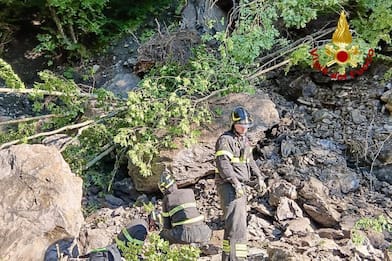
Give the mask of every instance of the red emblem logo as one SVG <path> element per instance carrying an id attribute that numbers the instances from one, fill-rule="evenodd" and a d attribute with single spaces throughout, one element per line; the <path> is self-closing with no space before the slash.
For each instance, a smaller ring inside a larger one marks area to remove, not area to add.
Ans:
<path id="1" fill-rule="evenodd" d="M 363 74 L 369 67 L 375 53 L 373 49 L 369 49 L 364 64 L 359 69 L 355 69 L 358 65 L 361 58 L 361 53 L 358 46 L 352 44 L 352 37 L 346 17 L 345 12 L 342 11 L 335 31 L 332 38 L 332 44 L 326 44 L 324 48 L 324 53 L 330 60 L 324 65 L 320 64 L 318 50 L 316 47 L 310 51 L 313 59 L 313 68 L 328 76 L 334 80 L 345 80 L 354 78 Z M 348 67 L 354 68 L 346 73 Z"/>

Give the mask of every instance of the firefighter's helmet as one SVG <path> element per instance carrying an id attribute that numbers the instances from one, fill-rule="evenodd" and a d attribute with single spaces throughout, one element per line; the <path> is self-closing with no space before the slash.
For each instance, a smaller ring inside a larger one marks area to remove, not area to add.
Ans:
<path id="1" fill-rule="evenodd" d="M 240 124 L 245 126 L 249 128 L 253 126 L 253 120 L 250 115 L 248 111 L 245 108 L 241 107 L 237 107 L 232 111 L 231 115 L 231 119 L 232 125 L 236 124 Z"/>
<path id="2" fill-rule="evenodd" d="M 161 192 L 164 193 L 172 186 L 175 184 L 175 180 L 174 178 L 166 168 L 162 173 L 160 177 L 160 182 L 159 180 L 158 186 Z"/>

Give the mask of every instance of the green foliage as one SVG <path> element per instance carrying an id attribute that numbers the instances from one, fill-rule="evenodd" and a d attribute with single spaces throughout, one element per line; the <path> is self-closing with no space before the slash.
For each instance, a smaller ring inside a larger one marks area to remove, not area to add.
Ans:
<path id="1" fill-rule="evenodd" d="M 62 126 L 69 123 L 84 112 L 84 105 L 88 97 L 81 97 L 79 88 L 72 80 L 68 80 L 57 76 L 51 71 L 43 71 L 39 73 L 40 79 L 44 82 L 36 82 L 33 88 L 37 90 L 43 90 L 51 92 L 59 92 L 63 94 L 56 97 L 58 98 L 47 98 L 41 93 L 34 93 L 30 96 L 34 101 L 33 108 L 35 112 L 40 112 L 44 110 L 56 114 L 63 116 L 57 118 L 52 122 L 53 126 Z"/>
<path id="2" fill-rule="evenodd" d="M 38 125 L 40 125 L 36 122 L 32 123 L 20 123 L 15 127 L 17 128 L 12 128 L 5 132 L 0 131 L 0 144 L 8 142 L 14 140 L 22 139 L 23 143 L 27 142 L 23 139 L 25 138 L 32 135 L 36 133 L 39 128 Z"/>
<path id="3" fill-rule="evenodd" d="M 70 145 L 64 150 L 63 155 L 65 159 L 70 165 L 71 169 L 77 174 L 83 177 L 86 177 L 85 181 L 89 184 L 85 184 L 87 185 L 92 184 L 97 185 L 102 188 L 106 188 L 108 186 L 103 182 L 99 182 L 103 177 L 88 177 L 91 176 L 97 176 L 104 175 L 92 171 L 88 173 L 84 173 L 87 162 L 91 160 L 102 151 L 102 148 L 106 145 L 111 143 L 113 138 L 112 134 L 109 128 L 103 124 L 95 124 L 95 125 L 82 131 L 82 132 L 78 139 L 79 140 L 79 144 Z"/>
<path id="4" fill-rule="evenodd" d="M 290 54 L 290 61 L 288 65 L 285 69 L 285 73 L 287 74 L 291 67 L 297 65 L 301 66 L 302 67 L 306 67 L 312 66 L 313 61 L 311 56 L 310 53 L 311 46 L 308 44 L 304 44 L 300 46 Z"/>
<path id="5" fill-rule="evenodd" d="M 6 23 L 2 23 L 0 20 L 0 56 L 2 56 L 7 44 L 8 43 L 12 40 L 14 28 L 8 24 Z M 1 17 L 1 12 L 0 15 Z"/>
<path id="6" fill-rule="evenodd" d="M 152 17 L 158 17 L 163 13 L 167 13 L 171 6 L 170 5 L 174 2 L 171 0 L 164 0 L 160 1 L 148 0 L 140 0 L 132 1 L 132 5 L 124 5 L 124 1 L 120 0 L 111 0 L 109 4 L 108 8 L 105 13 L 109 20 L 109 24 L 119 29 L 120 32 L 134 32 L 144 25 L 147 20 Z"/>
<path id="7" fill-rule="evenodd" d="M 96 202 L 88 202 L 88 204 L 82 208 L 83 215 L 84 217 L 88 217 L 89 215 L 93 213 L 100 208 L 100 204 Z"/>
<path id="8" fill-rule="evenodd" d="M 99 168 L 99 166 L 94 168 L 86 170 L 86 171 L 82 173 L 82 177 L 84 182 L 83 184 L 85 188 L 92 186 L 98 187 L 103 196 L 108 190 L 109 192 L 109 186 L 111 186 L 111 177 L 110 172 L 106 172 L 104 168 L 103 167 Z"/>
<path id="9" fill-rule="evenodd" d="M 353 243 L 354 244 L 358 246 L 362 245 L 364 243 L 365 237 L 361 232 L 355 229 L 354 229 L 352 230 L 351 231 L 351 240 Z"/>
<path id="10" fill-rule="evenodd" d="M 202 105 L 203 98 L 215 91 L 227 89 L 227 92 L 240 92 L 253 90 L 249 82 L 242 76 L 239 65 L 232 64 L 230 60 L 219 60 L 202 45 L 194 52 L 194 58 L 190 60 L 188 64 L 181 66 L 177 64 L 167 64 L 155 69 L 140 82 L 140 90 L 128 94 L 127 111 L 125 116 L 126 126 L 120 129 L 114 140 L 120 146 L 128 148 L 128 155 L 133 164 L 139 167 L 141 174 L 145 176 L 151 175 L 151 166 L 154 158 L 158 155 L 160 150 L 177 147 L 176 139 L 181 136 L 185 141 L 185 145 L 189 145 L 195 142 L 199 132 L 198 128 L 204 123 L 209 122 L 211 116 L 209 111 Z"/>
<path id="11" fill-rule="evenodd" d="M 356 11 L 357 18 L 352 20 L 352 24 L 354 27 L 358 35 L 365 40 L 370 43 L 371 46 L 376 47 L 381 40 L 385 41 L 389 46 L 391 43 L 392 19 L 392 2 L 388 0 L 379 0 L 371 1 L 359 0 L 356 7 L 357 13 Z"/>
<path id="12" fill-rule="evenodd" d="M 196 142 L 202 126 L 210 121 L 211 113 L 203 102 L 210 96 L 235 92 L 254 92 L 253 86 L 246 77 L 258 67 L 257 58 L 276 47 L 281 42 L 283 47 L 288 45 L 288 40 L 280 38 L 280 32 L 292 26 L 300 28 L 324 11 L 339 11 L 334 9 L 345 2 L 341 0 L 313 1 L 306 0 L 296 1 L 289 0 L 271 1 L 257 0 L 253 1 L 241 0 L 238 10 L 238 18 L 232 31 L 203 36 L 204 41 L 217 40 L 219 45 L 218 52 L 203 44 L 195 49 L 192 57 L 187 64 L 181 65 L 172 63 L 160 64 L 142 79 L 138 91 L 130 92 L 124 109 L 124 102 L 113 98 L 113 94 L 100 89 L 96 92 L 98 105 L 104 111 L 114 112 L 121 109 L 122 113 L 106 119 L 79 133 L 79 145 L 68 146 L 64 153 L 74 172 L 84 177 L 86 184 L 93 184 L 105 189 L 112 176 L 97 168 L 86 171 L 86 164 L 103 151 L 106 145 L 115 143 L 122 150 L 126 150 L 129 158 L 140 170 L 141 174 L 145 176 L 151 175 L 151 166 L 161 150 L 173 148 L 183 145 L 188 146 Z M 119 0 L 106 1 L 94 0 L 83 1 L 67 0 L 47 0 L 46 2 L 35 0 L 24 2 L 28 6 L 38 8 L 44 18 L 50 17 L 55 25 L 40 37 L 41 42 L 39 51 L 48 51 L 55 54 L 62 50 L 83 52 L 83 42 L 95 37 L 103 39 L 107 36 L 106 32 L 133 31 L 149 16 L 158 14 L 160 7 L 168 8 L 169 1 L 160 1 L 159 5 L 154 1 L 136 1 L 131 9 Z M 57 76 L 45 70 L 39 74 L 43 82 L 34 84 L 35 89 L 61 92 L 61 95 L 51 95 L 35 94 L 34 108 L 37 113 L 55 113 L 61 117 L 45 122 L 43 126 L 29 125 L 20 125 L 20 129 L 11 131 L 10 137 L 22 137 L 44 129 L 52 129 L 79 122 L 89 116 L 85 112 L 87 97 L 79 95 L 79 89 L 75 83 Z M 364 39 L 373 37 L 372 33 L 381 32 L 379 39 L 389 40 L 383 36 L 385 32 L 390 32 L 390 19 L 384 10 L 390 10 L 390 1 L 378 0 L 373 3 L 358 2 L 360 18 L 356 24 L 357 30 Z M 303 45 L 290 54 L 290 65 L 310 65 L 312 61 L 308 45 Z M 362 63 L 371 44 L 356 38 L 353 44 L 360 46 Z M 11 79 L 7 85 L 11 88 L 19 88 L 14 73 L 8 69 L 1 72 L 9 71 L 4 78 Z M 325 64 L 329 61 L 324 52 L 319 52 L 320 63 Z M 94 67 L 85 76 L 94 81 Z M 121 16 L 127 17 L 136 16 L 134 21 L 120 19 Z M 65 76 L 72 77 L 72 71 L 66 71 Z M 7 9 L 12 7 L 12 1 L 7 1 Z M 366 26 L 367 19 L 373 21 L 371 26 Z M 145 36 L 151 35 L 151 30 Z"/>
<path id="13" fill-rule="evenodd" d="M 276 1 L 276 5 L 285 24 L 288 27 L 304 28 L 308 22 L 317 18 L 317 14 L 325 10 L 334 8 L 337 12 L 336 7 L 348 1 L 344 0 L 279 0 L 281 1 Z"/>
<path id="14" fill-rule="evenodd" d="M 11 24 L 18 25 L 20 21 L 33 20 L 45 21 L 38 27 L 45 32 L 37 35 L 39 43 L 34 50 L 38 53 L 43 53 L 46 57 L 51 58 L 57 57 L 61 55 L 67 58 L 76 59 L 85 58 L 97 48 L 105 45 L 120 34 L 129 31 L 135 32 L 141 26 L 147 24 L 144 22 L 152 16 L 158 16 L 164 14 L 167 9 L 175 7 L 170 5 L 174 1 L 170 0 L 157 1 L 151 0 L 142 1 L 138 0 L 124 4 L 124 1 L 118 0 L 33 0 L 27 1 L 5 0 L 0 0 L 0 25 L 4 22 Z M 52 65 L 53 61 L 49 59 L 48 66 Z"/>
<path id="15" fill-rule="evenodd" d="M 31 94 L 30 98 L 33 102 L 33 108 L 36 113 L 52 113 L 57 115 L 57 117 L 43 121 L 28 123 L 21 123 L 5 132 L 0 133 L 0 143 L 3 143 L 14 140 L 25 138 L 44 131 L 60 128 L 84 119 L 85 108 L 87 105 L 87 96 L 82 96 L 78 87 L 73 81 L 62 78 L 49 71 L 44 71 L 39 73 L 42 82 L 36 82 L 33 87 L 38 91 Z M 77 142 L 68 145 L 63 153 L 64 158 L 70 165 L 73 172 L 84 178 L 84 185 L 87 187 L 93 185 L 97 186 L 103 190 L 107 190 L 111 180 L 110 171 L 106 171 L 102 168 L 86 170 L 87 163 L 101 153 L 104 148 L 113 143 L 113 138 L 118 128 L 124 127 L 124 123 L 121 117 L 107 118 L 109 119 L 101 119 L 101 123 L 96 123 L 92 126 L 81 131 Z M 100 88 L 100 90 L 96 92 L 97 98 L 96 106 L 101 107 L 103 112 L 116 104 L 113 94 Z M 55 95 L 47 95 L 37 90 L 55 93 Z M 68 133 L 72 136 L 72 132 Z"/>
<path id="16" fill-rule="evenodd" d="M 55 25 L 55 28 L 51 27 L 47 27 L 48 33 L 37 35 L 40 44 L 34 49 L 38 52 L 44 52 L 54 56 L 65 51 L 72 56 L 76 54 L 78 58 L 87 56 L 86 49 L 83 44 L 86 40 L 90 40 L 103 34 L 103 30 L 102 27 L 107 23 L 107 19 L 103 14 L 104 9 L 109 0 L 87 0 L 83 1 L 73 0 L 46 0 L 44 5 L 47 9 L 42 10 L 42 14 L 47 14 Z"/>
<path id="17" fill-rule="evenodd" d="M 382 215 L 379 216 L 374 218 L 362 218 L 357 221 L 354 226 L 354 227 L 351 232 L 351 239 L 354 244 L 358 245 L 362 245 L 365 239 L 365 236 L 359 231 L 362 230 L 372 230 L 376 232 L 382 233 L 384 231 L 392 232 L 392 220 L 386 218 Z"/>
<path id="18" fill-rule="evenodd" d="M 0 57 L 0 78 L 4 80 L 5 82 L 6 87 L 14 89 L 25 89 L 25 85 L 24 84 L 21 80 L 17 74 L 15 74 L 11 66 L 6 62 L 2 59 Z"/>
<path id="19" fill-rule="evenodd" d="M 188 245 L 176 246 L 170 246 L 168 242 L 160 238 L 158 234 L 154 233 L 150 233 L 148 236 L 148 241 L 142 246 L 130 243 L 128 243 L 126 247 L 125 244 L 120 242 L 118 245 L 119 248 L 122 252 L 124 258 L 128 261 L 139 261 L 141 256 L 142 260 L 157 261 L 196 261 L 200 254 L 200 250 L 194 247 Z"/>
<path id="20" fill-rule="evenodd" d="M 182 9 L 186 6 L 187 2 L 187 0 L 178 0 L 178 3 L 176 5 L 175 14 L 177 15 L 181 15 Z"/>
<path id="21" fill-rule="evenodd" d="M 87 32 L 98 33 L 100 32 L 100 28 L 103 24 L 105 19 L 102 12 L 104 8 L 107 4 L 109 0 L 86 0 L 82 1 L 72 0 L 47 0 L 46 2 L 48 7 L 55 8 L 56 15 L 60 18 L 63 26 L 71 26 L 76 29 L 82 31 Z M 78 30 L 75 35 L 77 36 Z"/>
<path id="22" fill-rule="evenodd" d="M 270 50 L 274 44 L 280 32 L 275 28 L 274 23 L 278 17 L 277 11 L 273 4 L 262 0 L 251 1 L 243 0 L 240 4 L 238 23 L 230 36 L 224 33 L 218 33 L 215 37 L 223 44 L 220 48 L 222 57 L 224 58 L 230 56 L 238 63 L 243 65 L 251 63 L 259 56 L 262 51 Z"/>
<path id="23" fill-rule="evenodd" d="M 142 83 L 143 88 L 140 91 L 129 93 L 128 102 L 128 109 L 125 118 L 127 125 L 119 130 L 119 133 L 115 136 L 114 141 L 120 145 L 129 148 L 128 155 L 132 162 L 140 168 L 140 174 L 147 176 L 151 174 L 151 164 L 154 157 L 158 155 L 160 149 L 174 147 L 173 137 L 190 136 L 192 132 L 191 122 L 199 123 L 208 120 L 208 112 L 204 110 L 197 110 L 193 105 L 191 100 L 173 93 L 169 94 L 168 97 L 164 97 L 166 87 L 158 81 L 151 81 L 147 80 Z"/>
<path id="24" fill-rule="evenodd" d="M 383 77 L 385 81 L 388 81 L 392 79 L 392 68 L 389 68 L 385 73 Z"/>
<path id="25" fill-rule="evenodd" d="M 144 29 L 140 36 L 139 39 L 141 43 L 145 43 L 146 42 L 153 37 L 156 31 L 153 29 L 146 29 L 145 31 Z"/>
<path id="26" fill-rule="evenodd" d="M 370 229 L 374 231 L 379 232 L 387 231 L 392 232 L 392 220 L 386 218 L 382 215 L 379 216 L 375 218 L 362 218 L 360 219 L 356 222 L 354 227 L 357 229 L 361 229 L 365 230 Z"/>

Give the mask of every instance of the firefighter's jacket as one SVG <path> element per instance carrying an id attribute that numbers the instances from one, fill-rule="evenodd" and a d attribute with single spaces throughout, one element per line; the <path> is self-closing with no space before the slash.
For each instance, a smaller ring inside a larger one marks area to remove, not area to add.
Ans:
<path id="1" fill-rule="evenodd" d="M 222 134 L 218 139 L 216 143 L 216 160 L 217 170 L 216 180 L 217 184 L 221 184 L 225 182 L 233 183 L 233 180 L 237 179 L 241 183 L 249 181 L 251 174 L 255 175 L 258 177 L 263 177 L 253 158 L 252 152 L 252 148 L 248 139 L 245 135 L 237 135 L 233 129 Z"/>
<path id="2" fill-rule="evenodd" d="M 202 224 L 204 220 L 204 216 L 200 214 L 197 208 L 194 193 L 192 189 L 177 189 L 170 193 L 165 195 L 163 199 L 162 212 L 161 214 L 163 218 L 163 228 L 170 229 L 177 226 L 191 224 Z"/>
<path id="3" fill-rule="evenodd" d="M 115 239 L 115 243 L 105 247 L 97 248 L 92 250 L 88 253 L 84 255 L 79 255 L 77 244 L 73 247 L 73 241 L 69 241 L 69 239 L 62 239 L 57 241 L 51 245 L 49 247 L 45 254 L 44 261 L 55 261 L 60 260 L 58 254 L 60 253 L 64 256 L 69 257 L 69 260 L 75 260 L 102 261 L 122 261 L 121 252 L 117 245 L 121 244 L 126 245 L 129 243 L 136 245 L 142 246 L 147 235 L 148 231 L 148 225 L 146 221 L 141 219 L 134 219 L 127 227 L 123 228 L 119 235 Z M 142 260 L 141 257 L 137 260 Z"/>
<path id="4" fill-rule="evenodd" d="M 87 256 L 89 257 L 88 261 L 122 261 L 120 249 L 118 247 L 120 243 L 126 246 L 129 242 L 134 245 L 142 246 L 147 235 L 148 231 L 148 225 L 146 221 L 141 219 L 134 219 L 127 227 L 123 228 L 115 239 L 116 244 L 109 245 L 103 248 L 98 248 L 91 251 Z M 143 260 L 140 257 L 139 260 Z"/>

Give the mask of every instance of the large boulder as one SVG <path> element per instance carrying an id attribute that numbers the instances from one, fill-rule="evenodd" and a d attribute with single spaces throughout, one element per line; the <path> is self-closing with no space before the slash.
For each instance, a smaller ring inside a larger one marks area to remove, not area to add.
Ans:
<path id="1" fill-rule="evenodd" d="M 0 260 L 43 260 L 46 248 L 56 240 L 66 237 L 77 237 L 84 219 L 81 211 L 82 183 L 81 178 L 75 176 L 56 148 L 39 145 L 17 145 L 0 151 Z"/>
<path id="2" fill-rule="evenodd" d="M 161 151 L 160 156 L 156 159 L 152 169 L 154 175 L 146 178 L 140 176 L 136 167 L 130 161 L 128 165 L 129 174 L 132 178 L 138 191 L 153 192 L 158 189 L 157 184 L 160 174 L 165 166 L 169 165 L 180 187 L 196 183 L 198 179 L 207 175 L 214 173 L 215 165 L 214 159 L 215 149 L 215 143 L 217 139 L 222 133 L 230 128 L 230 114 L 234 107 L 239 106 L 244 106 L 250 113 L 254 120 L 255 126 L 250 130 L 249 135 L 254 144 L 261 139 L 259 138 L 264 136 L 264 131 L 273 126 L 279 123 L 280 118 L 274 103 L 269 98 L 267 95 L 261 92 L 252 95 L 243 93 L 233 94 L 213 99 L 209 101 L 212 111 L 219 111 L 212 123 L 202 130 L 198 143 L 187 148 L 179 142 L 177 149 Z"/>
<path id="3" fill-rule="evenodd" d="M 317 178 L 311 177 L 307 183 L 304 183 L 304 186 L 298 192 L 299 196 L 304 203 L 302 206 L 304 210 L 312 219 L 318 223 L 323 227 L 331 227 L 335 226 L 340 221 L 341 215 L 336 209 L 336 207 L 328 202 L 329 197 L 329 193 L 328 188 L 323 185 Z"/>

